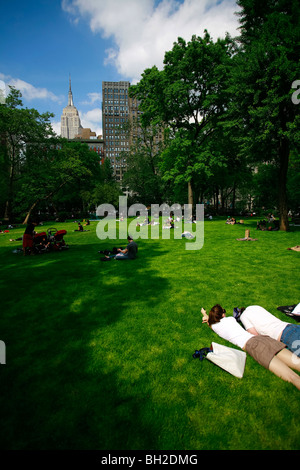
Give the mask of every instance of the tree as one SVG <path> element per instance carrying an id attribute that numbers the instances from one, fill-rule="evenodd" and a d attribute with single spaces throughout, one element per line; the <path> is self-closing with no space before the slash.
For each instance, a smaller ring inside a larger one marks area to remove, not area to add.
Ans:
<path id="1" fill-rule="evenodd" d="M 300 135 L 300 119 L 298 107 L 291 100 L 293 82 L 300 77 L 299 48 L 300 26 L 300 6 L 298 0 L 266 0 L 262 2 L 258 0 L 238 0 L 237 4 L 241 7 L 240 17 L 241 33 L 239 38 L 240 50 L 235 59 L 235 66 L 233 76 L 234 85 L 231 89 L 231 93 L 234 98 L 231 103 L 231 111 L 232 123 L 240 126 L 241 131 L 240 138 L 241 152 L 246 157 L 251 158 L 253 163 L 266 162 L 271 163 L 277 167 L 277 177 L 274 183 L 277 187 L 278 193 L 278 204 L 280 219 L 280 230 L 288 230 L 287 179 L 290 153 L 294 149 L 299 149 Z"/>
<path id="2" fill-rule="evenodd" d="M 130 88 L 130 94 L 140 100 L 143 113 L 141 119 L 146 125 L 159 123 L 169 128 L 170 132 L 169 138 L 174 150 L 165 150 L 166 163 L 170 155 L 174 155 L 175 148 L 178 155 L 170 168 L 167 178 L 171 176 L 180 181 L 184 178 L 188 185 L 189 203 L 193 205 L 193 176 L 203 164 L 201 160 L 201 152 L 205 142 L 215 130 L 218 118 L 223 112 L 226 105 L 226 80 L 231 54 L 231 41 L 229 37 L 223 40 L 219 39 L 215 43 L 211 38 L 206 30 L 203 38 L 194 36 L 189 43 L 179 37 L 172 50 L 165 53 L 164 68 L 161 72 L 155 67 L 145 70 L 139 83 Z M 169 170 L 164 163 L 165 171 Z"/>
<path id="3" fill-rule="evenodd" d="M 150 123 L 147 127 L 140 119 L 132 122 L 127 122 L 123 127 L 126 131 L 129 138 L 134 135 L 131 146 L 129 151 L 122 152 L 121 159 L 125 157 L 126 163 L 126 172 L 123 178 L 123 186 L 130 188 L 138 198 L 140 202 L 146 205 L 153 203 L 162 204 L 165 186 L 162 180 L 159 170 L 159 157 L 164 144 L 162 137 L 163 132 L 160 126 Z"/>
<path id="4" fill-rule="evenodd" d="M 41 146 L 45 145 L 49 138 L 49 136 L 53 136 L 53 132 L 50 121 L 52 114 L 48 113 L 40 114 L 34 109 L 21 108 L 22 104 L 20 92 L 14 88 L 10 86 L 10 93 L 4 103 L 0 103 L 0 133 L 1 141 L 0 150 L 2 162 L 2 175 L 6 182 L 6 198 L 4 216 L 4 220 L 9 221 L 12 215 L 12 209 L 17 189 L 17 184 L 20 179 L 28 146 L 35 143 Z"/>
<path id="5" fill-rule="evenodd" d="M 88 204 L 89 210 L 95 210 L 96 207 L 102 204 L 112 204 L 113 206 L 117 206 L 119 202 L 119 197 L 123 194 L 118 183 L 116 181 L 113 176 L 113 171 L 109 159 L 105 159 L 103 165 L 99 166 L 97 176 L 93 181 L 93 184 L 89 185 L 89 187 L 82 191 L 82 197 L 84 201 Z"/>
<path id="6" fill-rule="evenodd" d="M 88 199 L 86 197 L 96 188 L 107 183 L 106 192 L 110 191 L 113 185 L 105 168 L 100 169 L 99 158 L 97 154 L 89 149 L 88 145 L 78 142 L 69 142 L 54 135 L 50 121 L 51 113 L 40 114 L 34 109 L 22 108 L 21 93 L 12 87 L 10 93 L 5 102 L 0 104 L 0 180 L 4 189 L 0 192 L 1 202 L 4 212 L 4 220 L 9 220 L 13 217 L 25 217 L 23 224 L 28 221 L 30 216 L 39 209 L 44 209 L 46 205 L 60 207 L 72 204 L 78 205 L 83 208 Z"/>
<path id="7" fill-rule="evenodd" d="M 99 163 L 97 154 L 89 150 L 88 145 L 77 142 L 69 142 L 64 139 L 56 139 L 56 141 L 47 141 L 47 147 L 36 144 L 30 146 L 29 151 L 23 171 L 22 183 L 20 189 L 18 202 L 20 207 L 27 207 L 24 223 L 26 224 L 32 212 L 38 208 L 40 204 L 47 201 L 51 201 L 63 191 L 63 196 L 65 200 L 71 198 L 75 190 L 78 194 L 94 179 L 98 172 Z"/>

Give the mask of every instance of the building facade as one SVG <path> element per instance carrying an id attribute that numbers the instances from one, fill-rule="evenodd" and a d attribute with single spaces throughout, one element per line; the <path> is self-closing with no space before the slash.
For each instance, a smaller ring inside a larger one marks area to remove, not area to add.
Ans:
<path id="1" fill-rule="evenodd" d="M 102 137 L 103 136 L 96 136 L 96 133 L 91 131 L 91 129 L 87 128 L 81 128 L 79 134 L 75 136 L 73 140 L 76 141 L 80 142 L 85 143 L 88 145 L 89 149 L 97 153 L 99 157 L 99 163 L 102 165 L 104 162 L 104 143 Z"/>
<path id="2" fill-rule="evenodd" d="M 129 93 L 130 83 L 126 81 L 114 82 L 102 81 L 102 116 L 103 130 L 104 152 L 105 157 L 110 160 L 114 173 L 115 178 L 121 183 L 124 174 L 127 168 L 125 152 L 129 152 L 134 145 L 147 145 L 149 148 L 149 142 L 150 134 L 146 135 L 140 124 L 140 119 L 142 112 L 140 109 L 140 102 L 135 98 L 129 97 Z M 162 128 L 155 132 L 155 136 L 152 136 L 153 145 L 153 151 L 157 152 L 163 139 Z"/>
<path id="3" fill-rule="evenodd" d="M 123 175 L 126 170 L 126 159 L 122 156 L 122 152 L 129 151 L 131 139 L 128 135 L 128 130 L 123 128 L 124 124 L 132 120 L 133 112 L 131 105 L 132 101 L 129 97 L 129 91 L 130 83 L 126 81 L 114 82 L 102 81 L 102 114 L 103 134 L 105 157 L 110 160 L 116 179 L 121 182 Z M 134 109 L 134 113 L 138 112 Z"/>
<path id="4" fill-rule="evenodd" d="M 63 113 L 61 117 L 61 137 L 69 139 L 74 139 L 76 135 L 80 134 L 80 130 L 82 128 L 78 111 L 73 102 L 73 97 L 71 87 L 71 79 L 69 79 L 68 105 L 63 109 Z"/>

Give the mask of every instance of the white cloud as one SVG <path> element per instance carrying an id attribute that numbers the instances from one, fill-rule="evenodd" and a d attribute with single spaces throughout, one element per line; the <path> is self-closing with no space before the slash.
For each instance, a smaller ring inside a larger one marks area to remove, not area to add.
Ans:
<path id="1" fill-rule="evenodd" d="M 89 99 L 85 101 L 83 101 L 79 104 L 86 105 L 93 105 L 98 102 L 100 102 L 102 101 L 102 97 L 101 93 L 93 92 L 87 94 Z"/>
<path id="2" fill-rule="evenodd" d="M 0 104 L 1 104 L 5 103 L 6 93 L 6 86 L 4 81 L 0 79 Z"/>
<path id="3" fill-rule="evenodd" d="M 25 81 L 18 78 L 13 78 L 0 73 L 0 77 L 5 83 L 6 87 L 10 86 L 14 87 L 21 92 L 22 96 L 25 99 L 29 101 L 37 99 L 48 100 L 62 104 L 64 98 L 61 96 L 57 96 L 53 93 L 45 88 L 37 88 Z"/>
<path id="4" fill-rule="evenodd" d="M 63 0 L 62 8 L 70 14 L 80 16 L 88 19 L 91 30 L 95 33 L 99 33 L 104 38 L 112 38 L 115 46 L 106 50 L 106 63 L 112 63 L 117 69 L 121 76 L 134 82 L 139 80 L 142 72 L 147 68 L 155 65 L 161 68 L 163 64 L 164 53 L 172 48 L 173 44 L 179 37 L 183 37 L 188 42 L 194 34 L 203 37 L 204 29 L 208 30 L 214 40 L 225 35 L 227 31 L 233 36 L 237 35 L 238 19 L 234 13 L 238 10 L 235 0 L 162 0 L 158 1 L 152 0 Z"/>
<path id="5" fill-rule="evenodd" d="M 63 10 L 70 14 L 70 20 L 73 24 L 77 25 L 80 19 L 77 15 L 76 17 L 76 8 L 67 0 L 62 0 L 62 4 L 61 2 L 62 8 Z"/>
<path id="6" fill-rule="evenodd" d="M 83 111 L 79 110 L 79 114 L 81 122 L 81 124 L 83 128 L 90 128 L 92 132 L 96 132 L 96 135 L 102 135 L 102 110 L 99 108 L 95 108 L 86 112 L 81 112 Z"/>
<path id="7" fill-rule="evenodd" d="M 53 121 L 52 123 L 51 121 L 51 126 L 54 132 L 59 136 L 61 135 L 61 122 L 59 121 Z"/>

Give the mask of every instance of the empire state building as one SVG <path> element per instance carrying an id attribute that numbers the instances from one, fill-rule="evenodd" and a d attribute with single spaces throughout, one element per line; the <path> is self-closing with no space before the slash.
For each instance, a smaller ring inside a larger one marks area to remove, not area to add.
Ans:
<path id="1" fill-rule="evenodd" d="M 78 111 L 73 102 L 73 97 L 71 87 L 71 79 L 70 77 L 69 82 L 68 105 L 63 109 L 63 113 L 61 117 L 61 137 L 69 139 L 74 139 L 79 133 L 81 128 L 82 128 Z"/>

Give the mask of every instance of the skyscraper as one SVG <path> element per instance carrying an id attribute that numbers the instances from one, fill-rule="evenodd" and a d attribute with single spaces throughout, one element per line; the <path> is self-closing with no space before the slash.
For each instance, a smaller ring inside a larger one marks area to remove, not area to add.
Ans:
<path id="1" fill-rule="evenodd" d="M 163 126 L 157 126 L 156 129 L 152 128 L 146 133 L 142 126 L 140 118 L 142 114 L 140 102 L 137 98 L 129 97 L 129 93 L 130 83 L 126 81 L 114 82 L 110 82 L 102 81 L 102 113 L 103 135 L 105 158 L 109 159 L 111 163 L 115 177 L 121 183 L 124 174 L 127 168 L 127 161 L 130 150 L 135 151 L 134 146 L 151 148 L 151 152 L 158 153 L 163 142 Z M 129 126 L 123 126 L 128 122 Z M 127 157 L 124 152 L 128 152 Z"/>
<path id="2" fill-rule="evenodd" d="M 102 110 L 103 132 L 103 137 L 105 148 L 105 157 L 110 160 L 116 179 L 122 182 L 122 177 L 126 167 L 126 161 L 122 156 L 122 151 L 128 151 L 130 143 L 127 132 L 121 127 L 131 118 L 130 107 L 130 100 L 128 95 L 130 83 L 126 81 L 114 82 L 110 82 L 102 81 Z"/>
<path id="3" fill-rule="evenodd" d="M 64 137 L 68 139 L 74 139 L 76 135 L 78 135 L 81 128 L 82 128 L 78 111 L 73 102 L 73 97 L 71 87 L 71 78 L 69 78 L 69 86 L 68 101 L 68 105 L 63 109 L 63 113 L 61 117 L 61 137 Z"/>

